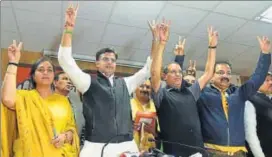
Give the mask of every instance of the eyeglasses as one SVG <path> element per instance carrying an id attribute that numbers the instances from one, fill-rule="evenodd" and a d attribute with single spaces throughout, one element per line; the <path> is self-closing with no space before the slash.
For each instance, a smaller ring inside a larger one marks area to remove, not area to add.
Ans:
<path id="1" fill-rule="evenodd" d="M 109 62 L 116 63 L 116 59 L 112 58 L 104 57 L 100 59 L 105 62 Z"/>
<path id="2" fill-rule="evenodd" d="M 170 73 L 172 75 L 178 75 L 182 76 L 182 70 L 177 70 L 179 71 L 173 70 L 167 72 Z"/>
<path id="3" fill-rule="evenodd" d="M 229 76 L 230 74 L 231 76 L 231 72 L 229 72 L 229 71 L 225 73 L 224 71 L 216 71 L 215 73 L 222 76 L 223 75 L 225 74 Z"/>
<path id="4" fill-rule="evenodd" d="M 53 73 L 53 69 L 44 69 L 42 68 L 35 70 L 41 73 L 45 73 L 46 70 L 48 74 L 49 73 Z"/>

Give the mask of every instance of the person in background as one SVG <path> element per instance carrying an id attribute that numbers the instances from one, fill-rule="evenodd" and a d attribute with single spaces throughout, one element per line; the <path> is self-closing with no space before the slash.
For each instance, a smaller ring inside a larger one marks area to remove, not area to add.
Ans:
<path id="1" fill-rule="evenodd" d="M 181 41 L 181 37 L 179 35 L 179 39 L 178 44 L 176 44 L 174 51 L 175 56 L 175 60 L 174 61 L 180 65 L 181 69 L 183 69 L 183 64 L 185 56 L 184 49 L 185 44 L 186 40 L 187 39 L 183 39 L 183 41 Z M 194 63 L 190 60 L 189 62 L 189 66 L 186 71 L 185 76 L 183 78 L 188 84 L 189 85 L 193 85 L 191 84 L 195 83 L 196 79 L 196 61 L 194 61 Z"/>
<path id="2" fill-rule="evenodd" d="M 60 65 L 72 81 L 79 92 L 83 94 L 83 112 L 85 119 L 85 142 L 80 154 L 80 157 L 90 157 L 90 153 L 92 157 L 100 157 L 102 153 L 106 157 L 116 156 L 126 151 L 137 152 L 138 148 L 133 138 L 133 125 L 131 113 L 130 97 L 131 93 L 135 91 L 137 87 L 150 77 L 150 70 L 151 60 L 149 56 L 144 67 L 132 76 L 123 78 L 115 77 L 116 63 L 118 56 L 112 49 L 106 48 L 99 50 L 96 54 L 96 59 L 97 77 L 92 77 L 88 74 L 83 72 L 78 66 L 72 56 L 72 39 L 78 7 L 73 7 L 72 5 L 66 10 L 65 19 L 65 26 L 61 43 L 58 54 L 58 60 Z"/>
<path id="3" fill-rule="evenodd" d="M 67 97 L 70 103 L 73 110 L 74 116 L 75 114 L 75 118 L 77 129 L 78 135 L 81 136 L 83 126 L 84 126 L 85 121 L 83 115 L 83 111 L 82 102 L 80 99 L 80 95 L 72 83 L 68 75 L 64 72 L 60 72 L 55 75 L 54 82 L 55 92 L 61 95 L 63 95 Z"/>
<path id="4" fill-rule="evenodd" d="M 249 157 L 271 157 L 272 155 L 272 151 L 271 147 L 272 141 L 272 100 L 271 101 L 272 95 L 272 73 L 268 71 L 266 78 L 264 82 L 259 89 L 258 93 L 256 94 L 247 101 L 246 100 L 245 113 L 245 131 L 246 139 L 248 144 L 247 147 L 249 151 L 247 155 Z"/>
<path id="5" fill-rule="evenodd" d="M 192 60 L 189 61 L 189 66 L 186 71 L 186 73 L 184 77 L 184 80 L 188 82 L 190 85 L 194 84 L 196 80 L 196 61 L 192 62 Z"/>
<path id="6" fill-rule="evenodd" d="M 8 48 L 8 57 L 9 61 L 2 88 L 1 107 L 1 156 L 6 157 L 14 156 L 17 157 L 46 157 L 50 156 L 59 157 L 74 157 L 79 155 L 79 140 L 71 107 L 67 98 L 62 95 L 56 93 L 52 90 L 55 68 L 48 58 L 43 58 L 40 59 L 32 65 L 30 75 L 31 82 L 33 83 L 33 90 L 16 90 L 16 83 L 17 69 L 21 54 L 22 42 L 17 46 L 15 39 L 12 44 Z"/>
<path id="7" fill-rule="evenodd" d="M 178 63 L 171 63 L 164 69 L 163 74 L 167 85 L 165 88 L 161 86 L 161 72 L 163 53 L 169 37 L 169 27 L 170 23 L 164 21 L 158 26 L 154 25 L 153 27 L 158 31 L 159 37 L 159 43 L 156 49 L 151 68 L 151 84 L 153 91 L 152 96 L 156 106 L 158 115 L 161 134 L 160 138 L 163 140 L 199 147 L 201 149 L 188 149 L 187 147 L 183 147 L 177 144 L 163 143 L 163 149 L 165 153 L 177 156 L 189 156 L 200 151 L 203 153 L 203 143 L 202 139 L 200 122 L 196 102 L 198 99 L 201 91 L 212 77 L 213 76 L 216 52 L 216 48 L 218 39 L 218 33 L 211 28 L 208 29 L 208 56 L 205 71 L 204 73 L 192 86 L 188 87 L 183 86 L 182 75 L 182 69 Z"/>
<path id="8" fill-rule="evenodd" d="M 223 157 L 227 156 L 240 157 L 245 157 L 247 151 L 245 147 L 244 113 L 245 102 L 254 96 L 264 81 L 271 62 L 270 47 L 270 42 L 267 37 L 260 38 L 258 37 L 261 51 L 257 66 L 251 78 L 239 87 L 231 84 L 231 68 L 230 64 L 223 62 L 216 63 L 214 74 L 210 85 L 204 88 L 198 101 L 198 106 L 202 130 L 203 139 L 206 147 L 212 157 Z"/>
<path id="9" fill-rule="evenodd" d="M 138 87 L 136 90 L 134 98 L 131 99 L 131 105 L 133 121 L 135 122 L 135 120 L 137 112 L 147 112 L 156 113 L 156 109 L 153 101 L 151 98 L 151 85 L 150 80 L 146 80 L 146 82 Z M 137 129 L 139 128 L 139 130 L 134 129 L 134 139 L 137 144 L 140 151 L 148 151 L 150 147 L 151 148 L 152 148 L 156 147 L 156 143 L 152 141 L 148 141 L 149 138 L 155 139 L 159 130 L 158 124 L 157 117 L 156 120 L 156 124 L 155 128 L 153 128 L 147 124 L 143 125 L 138 124 L 134 124 Z"/>

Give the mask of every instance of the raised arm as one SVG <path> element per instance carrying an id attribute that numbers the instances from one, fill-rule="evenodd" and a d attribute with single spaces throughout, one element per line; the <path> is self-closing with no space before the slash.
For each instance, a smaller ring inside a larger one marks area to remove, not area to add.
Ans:
<path id="1" fill-rule="evenodd" d="M 201 91 L 202 90 L 213 76 L 215 63 L 216 55 L 216 48 L 218 40 L 218 33 L 215 31 L 214 31 L 212 27 L 209 27 L 208 30 L 208 40 L 209 38 L 208 47 L 208 55 L 207 59 L 204 73 L 198 80 Z"/>
<path id="2" fill-rule="evenodd" d="M 160 44 L 159 37 L 159 24 L 157 24 L 155 20 L 152 20 L 152 22 L 148 21 L 149 26 L 152 33 L 153 38 L 152 43 L 151 55 L 151 59 L 148 57 L 145 65 L 140 71 L 136 73 L 132 76 L 124 78 L 129 92 L 130 94 L 135 91 L 137 87 L 150 77 L 150 71 L 152 59 L 154 58 L 154 56 L 158 50 L 159 44 Z"/>
<path id="3" fill-rule="evenodd" d="M 124 78 L 125 81 L 128 89 L 129 93 L 130 94 L 135 91 L 137 87 L 150 77 L 150 70 L 152 59 L 157 50 L 159 42 L 159 36 L 158 32 L 159 26 L 160 25 L 156 24 L 155 20 L 152 20 L 152 22 L 148 21 L 149 26 L 152 33 L 153 38 L 152 42 L 151 57 L 152 58 L 148 57 L 145 66 L 139 71 L 132 76 Z"/>
<path id="4" fill-rule="evenodd" d="M 71 48 L 72 42 L 72 34 L 74 29 L 77 11 L 78 9 L 78 4 L 74 9 L 72 5 L 67 9 L 65 16 L 65 28 L 63 34 L 61 43 L 58 54 L 58 59 L 59 63 L 62 68 L 68 75 L 76 87 L 81 93 L 85 93 L 88 89 L 91 83 L 91 76 L 88 74 L 83 72 L 78 66 L 72 56 L 72 52 Z"/>
<path id="5" fill-rule="evenodd" d="M 267 37 L 263 37 L 261 40 L 258 36 L 259 45 L 260 43 L 261 53 L 255 71 L 250 79 L 243 84 L 239 89 L 239 94 L 245 99 L 243 100 L 247 100 L 257 92 L 259 88 L 263 83 L 265 79 L 271 63 L 271 56 L 270 52 L 271 46 L 269 39 Z"/>
<path id="6" fill-rule="evenodd" d="M 16 83 L 17 71 L 17 67 L 20 59 L 21 53 L 22 43 L 21 41 L 17 47 L 17 45 L 15 40 L 13 40 L 13 44 L 8 47 L 8 57 L 9 61 L 7 70 L 5 74 L 4 80 L 3 82 L 1 91 L 2 95 L 2 103 L 7 107 L 11 109 L 14 109 L 15 107 L 16 95 Z"/>
<path id="7" fill-rule="evenodd" d="M 162 62 L 162 58 L 166 43 L 169 37 L 169 30 L 170 22 L 165 23 L 164 19 L 163 22 L 160 26 L 159 28 L 160 42 L 158 46 L 156 54 L 154 54 L 154 57 L 151 66 L 151 85 L 154 92 L 157 93 L 160 87 L 161 83 L 161 72 Z"/>
<path id="8" fill-rule="evenodd" d="M 159 24 L 157 24 L 155 20 L 152 20 L 152 22 L 148 21 L 149 26 L 152 33 L 153 38 L 152 42 L 151 57 L 152 59 L 156 53 L 158 46 L 160 42 L 159 41 L 159 30 L 158 32 L 159 28 Z"/>
<path id="9" fill-rule="evenodd" d="M 185 56 L 184 53 L 184 48 L 186 40 L 187 39 L 183 39 L 183 41 L 181 41 L 181 37 L 179 35 L 179 39 L 178 44 L 176 44 L 174 51 L 175 56 L 175 60 L 174 61 L 179 64 L 182 70 L 183 70 L 183 65 Z"/>
<path id="10" fill-rule="evenodd" d="M 144 83 L 145 80 L 149 79 L 150 75 L 150 69 L 151 63 L 152 61 L 150 57 L 148 57 L 146 61 L 146 63 L 144 67 L 133 75 L 128 77 L 125 77 L 124 79 L 126 83 L 128 90 L 129 94 L 133 93 L 140 84 Z"/>

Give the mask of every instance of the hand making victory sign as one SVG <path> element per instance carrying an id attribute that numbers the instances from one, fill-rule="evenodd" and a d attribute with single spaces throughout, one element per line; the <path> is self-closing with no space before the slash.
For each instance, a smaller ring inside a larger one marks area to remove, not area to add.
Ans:
<path id="1" fill-rule="evenodd" d="M 263 37 L 262 39 L 258 36 L 257 38 L 259 42 L 262 53 L 267 54 L 268 54 L 271 48 L 271 43 L 269 39 L 267 38 L 269 37 Z"/>
<path id="2" fill-rule="evenodd" d="M 21 41 L 18 45 L 17 47 L 16 40 L 13 40 L 13 44 L 8 47 L 8 55 L 9 61 L 10 63 L 14 63 L 18 64 L 21 56 L 21 51 L 23 43 Z"/>
<path id="3" fill-rule="evenodd" d="M 181 36 L 179 36 L 179 38 L 178 45 L 177 43 L 174 50 L 174 54 L 177 55 L 184 55 L 184 48 L 186 40 L 186 39 L 181 40 Z"/>
<path id="4" fill-rule="evenodd" d="M 65 28 L 68 30 L 72 31 L 74 28 L 77 15 L 78 7 L 79 9 L 79 4 L 77 4 L 74 8 L 73 4 L 69 4 L 69 6 L 66 11 L 65 16 Z"/>

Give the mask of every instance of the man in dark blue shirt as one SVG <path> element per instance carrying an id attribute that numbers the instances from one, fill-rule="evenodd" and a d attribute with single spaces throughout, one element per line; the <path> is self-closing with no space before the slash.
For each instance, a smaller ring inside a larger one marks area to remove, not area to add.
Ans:
<path id="1" fill-rule="evenodd" d="M 231 84 L 230 85 L 231 73 L 231 66 L 227 63 L 220 63 L 216 64 L 215 68 L 215 72 L 210 85 L 203 89 L 202 93 L 198 101 L 198 104 L 202 129 L 202 133 L 205 147 L 206 147 L 212 156 L 226 156 L 230 155 L 234 157 L 241 157 L 245 156 L 246 149 L 245 146 L 244 115 L 245 101 L 255 94 L 264 81 L 269 68 L 271 62 L 270 47 L 270 41 L 265 37 L 262 39 L 258 38 L 260 45 L 261 51 L 257 67 L 254 73 L 251 78 L 247 81 L 239 88 Z"/>

